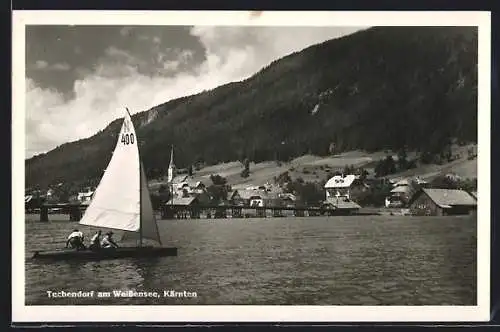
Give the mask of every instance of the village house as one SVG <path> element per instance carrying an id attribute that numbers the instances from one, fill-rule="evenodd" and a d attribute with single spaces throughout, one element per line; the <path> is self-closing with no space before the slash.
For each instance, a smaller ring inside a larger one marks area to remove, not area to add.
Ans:
<path id="1" fill-rule="evenodd" d="M 76 198 L 77 200 L 78 201 L 82 203 L 89 203 L 92 199 L 94 192 L 92 189 L 93 188 L 88 187 L 83 191 L 78 193 Z"/>
<path id="2" fill-rule="evenodd" d="M 412 199 L 409 204 L 410 212 L 414 215 L 439 216 L 448 215 L 453 215 L 468 214 L 477 210 L 477 202 L 475 198 L 464 190 L 448 189 L 422 188 Z"/>
<path id="3" fill-rule="evenodd" d="M 240 189 L 236 189 L 228 193 L 227 200 L 230 204 L 234 205 L 243 206 L 248 206 L 249 204 L 250 197 L 252 196 L 253 192 L 252 190 Z"/>
<path id="4" fill-rule="evenodd" d="M 193 181 L 190 177 L 184 176 L 177 176 L 172 182 L 171 186 L 173 190 L 174 197 L 179 198 L 194 197 L 198 198 L 201 204 L 208 204 L 210 200 L 210 197 L 207 191 L 206 187 L 203 182 L 199 181 Z"/>
<path id="5" fill-rule="evenodd" d="M 265 191 L 256 189 L 238 189 L 232 191 L 229 195 L 228 200 L 231 204 L 241 206 L 257 206 L 262 207 L 265 205 L 265 201 L 269 198 Z"/>
<path id="6" fill-rule="evenodd" d="M 280 206 L 282 205 L 282 200 L 277 192 L 270 192 L 266 190 L 258 189 L 236 189 L 229 193 L 227 199 L 230 204 L 234 205 L 250 207 Z"/>
<path id="7" fill-rule="evenodd" d="M 335 175 L 327 181 L 324 187 L 326 191 L 326 199 L 322 206 L 328 207 L 332 205 L 338 209 L 353 210 L 361 208 L 357 203 L 352 200 L 352 197 L 361 191 L 369 190 L 369 187 L 361 181 L 360 176 L 349 174 L 344 176 L 340 175 Z"/>
<path id="8" fill-rule="evenodd" d="M 326 199 L 344 197 L 350 200 L 351 190 L 357 177 L 352 174 L 344 176 L 340 175 L 336 175 L 329 179 L 326 183 L 324 187 L 326 190 Z"/>
<path id="9" fill-rule="evenodd" d="M 183 219 L 187 218 L 188 214 L 192 218 L 198 218 L 200 214 L 200 210 L 195 207 L 199 205 L 199 201 L 197 197 L 174 197 L 167 202 L 164 206 L 162 218 L 169 218 L 173 217 L 173 211 L 176 211 L 177 217 Z"/>
<path id="10" fill-rule="evenodd" d="M 178 182 L 173 184 L 176 191 L 181 193 L 186 192 L 189 194 L 200 194 L 204 193 L 206 188 L 204 184 L 200 181 L 194 181 L 189 178 L 185 178 L 182 182 Z"/>
<path id="11" fill-rule="evenodd" d="M 297 196 L 291 193 L 282 193 L 278 195 L 278 197 L 281 201 L 282 205 L 288 207 L 292 207 L 296 206 L 298 198 L 297 197 Z"/>
<path id="12" fill-rule="evenodd" d="M 391 189 L 390 194 L 385 200 L 385 208 L 396 207 L 402 207 L 408 202 L 411 197 L 412 193 L 412 188 L 409 179 L 403 179 L 398 181 L 393 181 L 393 188 Z"/>
<path id="13" fill-rule="evenodd" d="M 406 206 L 420 188 L 428 188 L 428 182 L 418 177 L 413 179 L 409 178 L 405 178 L 397 180 L 393 179 L 389 181 L 393 187 L 390 192 L 390 194 L 385 200 L 385 207 L 389 208 L 392 207 L 401 207 Z"/>

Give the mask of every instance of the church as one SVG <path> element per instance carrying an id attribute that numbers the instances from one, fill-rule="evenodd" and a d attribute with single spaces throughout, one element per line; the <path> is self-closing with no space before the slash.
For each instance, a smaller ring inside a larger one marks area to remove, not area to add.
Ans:
<path id="1" fill-rule="evenodd" d="M 174 162 L 174 150 L 172 145 L 170 161 L 167 173 L 167 180 L 169 187 L 175 198 L 190 197 L 197 197 L 206 193 L 206 188 L 204 184 L 200 181 L 193 181 L 192 177 L 185 173 L 179 174 Z"/>

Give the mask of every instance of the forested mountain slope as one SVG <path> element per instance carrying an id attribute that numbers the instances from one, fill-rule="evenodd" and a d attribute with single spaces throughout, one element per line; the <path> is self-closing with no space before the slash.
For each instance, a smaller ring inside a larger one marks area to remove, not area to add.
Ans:
<path id="1" fill-rule="evenodd" d="M 371 151 L 386 149 L 396 150 L 402 147 L 424 152 L 438 153 L 449 144 L 451 137 L 466 142 L 477 142 L 477 29 L 473 27 L 376 27 L 310 47 L 276 61 L 245 81 L 228 84 L 203 93 L 170 101 L 133 117 L 142 146 L 141 153 L 149 178 L 164 174 L 168 165 L 171 144 L 175 145 L 176 165 L 182 167 L 198 162 L 212 164 L 224 161 L 248 159 L 255 161 L 280 159 L 285 160 L 307 153 L 325 155 L 333 152 L 360 149 Z M 96 178 L 102 174 L 110 158 L 122 119 L 113 122 L 106 129 L 87 139 L 65 144 L 45 154 L 26 160 L 26 185 L 31 186 Z"/>

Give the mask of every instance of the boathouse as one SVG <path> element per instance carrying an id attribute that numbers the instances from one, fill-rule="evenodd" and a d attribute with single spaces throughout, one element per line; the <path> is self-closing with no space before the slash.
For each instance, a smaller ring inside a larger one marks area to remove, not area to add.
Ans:
<path id="1" fill-rule="evenodd" d="M 192 218 L 199 218 L 200 211 L 196 206 L 200 204 L 197 197 L 174 197 L 167 202 L 164 206 L 162 216 L 164 218 L 172 218 L 175 214 L 179 218 L 183 219 L 187 218 L 188 214 Z"/>
<path id="2" fill-rule="evenodd" d="M 453 215 L 468 214 L 477 210 L 477 202 L 475 198 L 464 190 L 448 189 L 424 188 L 414 195 L 414 196 L 409 204 L 410 211 L 412 215 L 440 216 L 447 215 Z"/>

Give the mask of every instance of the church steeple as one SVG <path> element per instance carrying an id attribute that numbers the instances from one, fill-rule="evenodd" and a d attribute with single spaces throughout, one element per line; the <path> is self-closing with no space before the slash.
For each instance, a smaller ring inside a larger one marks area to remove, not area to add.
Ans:
<path id="1" fill-rule="evenodd" d="M 173 146 L 172 144 L 171 150 L 171 154 L 170 163 L 168 169 L 168 182 L 172 182 L 172 181 L 175 176 L 175 166 L 173 156 Z"/>

